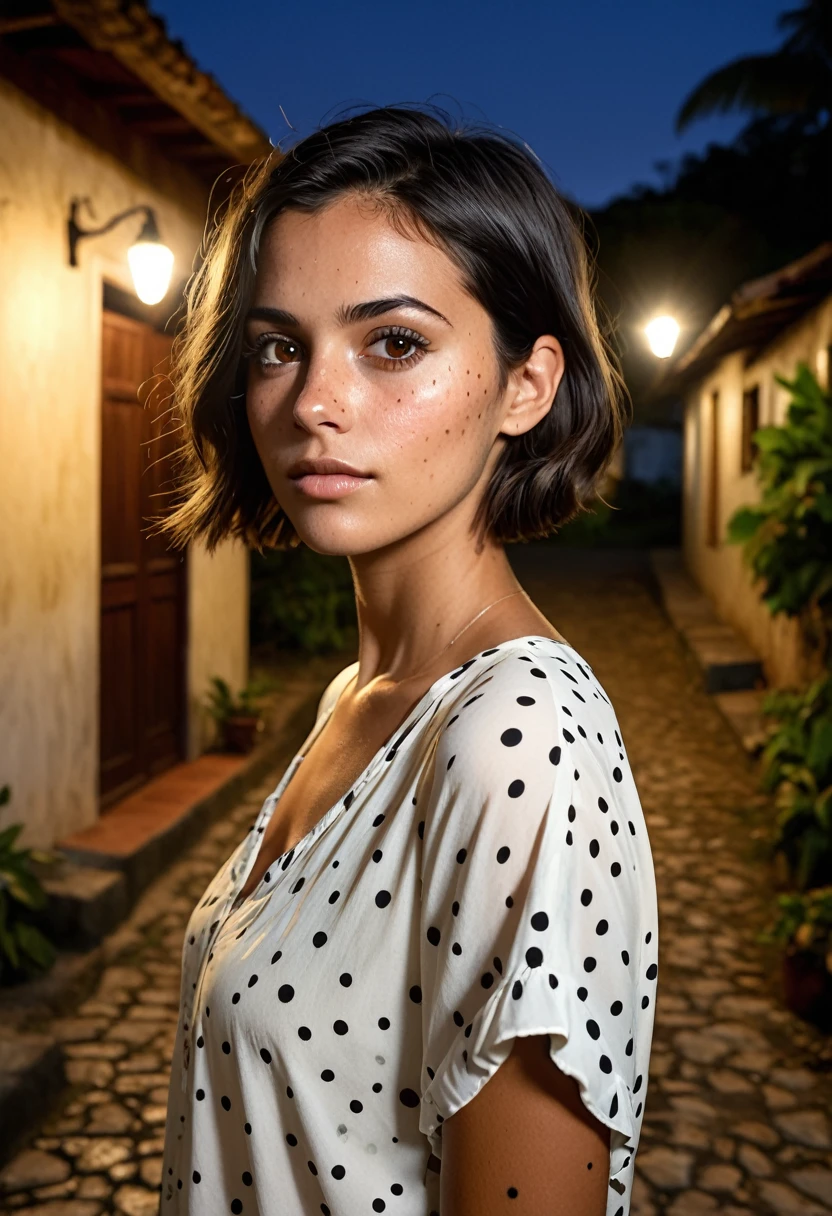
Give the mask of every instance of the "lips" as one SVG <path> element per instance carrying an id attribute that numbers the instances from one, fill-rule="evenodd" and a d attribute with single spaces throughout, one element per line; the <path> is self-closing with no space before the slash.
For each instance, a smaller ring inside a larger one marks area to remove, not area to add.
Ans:
<path id="1" fill-rule="evenodd" d="M 292 479 L 296 479 L 305 475 L 343 475 L 366 478 L 370 475 L 343 461 L 327 457 L 315 459 L 304 459 L 297 462 L 289 468 L 288 476 Z"/>

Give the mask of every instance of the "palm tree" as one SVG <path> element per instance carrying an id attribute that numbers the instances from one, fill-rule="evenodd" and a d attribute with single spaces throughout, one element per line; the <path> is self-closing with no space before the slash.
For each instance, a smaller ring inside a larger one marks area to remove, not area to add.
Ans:
<path id="1" fill-rule="evenodd" d="M 741 57 L 714 71 L 693 90 L 681 106 L 676 119 L 676 131 L 681 132 L 698 118 L 734 110 L 753 111 L 760 115 L 777 116 L 792 116 L 807 127 L 826 124 L 832 112 L 832 0 L 806 0 L 802 7 L 784 12 L 777 19 L 777 28 L 787 35 L 782 46 L 773 53 Z"/>

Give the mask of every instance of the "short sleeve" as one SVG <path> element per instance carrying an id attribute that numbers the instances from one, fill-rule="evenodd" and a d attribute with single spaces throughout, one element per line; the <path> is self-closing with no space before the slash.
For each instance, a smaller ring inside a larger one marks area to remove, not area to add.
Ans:
<path id="1" fill-rule="evenodd" d="M 549 1034 L 551 1060 L 576 1081 L 585 1107 L 610 1129 L 610 1215 L 626 1211 L 619 1196 L 629 1195 L 645 1095 L 654 1016 L 658 939 L 654 870 L 643 815 L 612 706 L 593 673 L 569 648 L 560 656 L 507 652 L 453 704 L 440 726 L 421 792 L 423 831 L 420 949 L 423 1037 L 420 1128 L 441 1159 L 441 1123 L 470 1101 L 510 1054 L 514 1037 Z"/>

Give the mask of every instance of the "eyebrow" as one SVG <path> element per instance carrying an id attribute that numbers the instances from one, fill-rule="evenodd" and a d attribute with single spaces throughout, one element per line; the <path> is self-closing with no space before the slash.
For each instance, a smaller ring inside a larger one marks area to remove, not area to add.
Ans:
<path id="1" fill-rule="evenodd" d="M 341 326 L 372 319 L 398 309 L 409 309 L 421 311 L 437 318 L 452 328 L 451 322 L 440 312 L 418 298 L 407 295 L 400 295 L 360 303 L 349 306 L 341 305 L 336 311 L 336 319 Z M 276 324 L 299 326 L 300 322 L 296 316 L 286 310 L 265 306 L 258 306 L 249 310 L 246 320 L 261 320 Z"/>

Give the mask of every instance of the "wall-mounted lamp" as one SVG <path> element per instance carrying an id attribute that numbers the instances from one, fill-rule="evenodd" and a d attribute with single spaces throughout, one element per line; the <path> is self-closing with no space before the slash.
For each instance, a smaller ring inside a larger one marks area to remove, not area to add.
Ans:
<path id="1" fill-rule="evenodd" d="M 101 227 L 90 229 L 80 229 L 77 220 L 78 212 L 82 204 L 86 204 L 88 211 L 93 214 L 89 199 L 74 198 L 71 203 L 68 224 L 69 250 L 69 265 L 77 266 L 77 246 L 79 241 L 87 237 L 98 236 L 110 231 L 123 220 L 133 215 L 141 213 L 145 214 L 145 221 L 137 240 L 128 250 L 128 261 L 137 295 L 142 302 L 149 305 L 155 304 L 163 299 L 169 287 L 174 259 L 172 251 L 161 243 L 155 213 L 149 205 L 139 204 L 116 215 Z"/>

